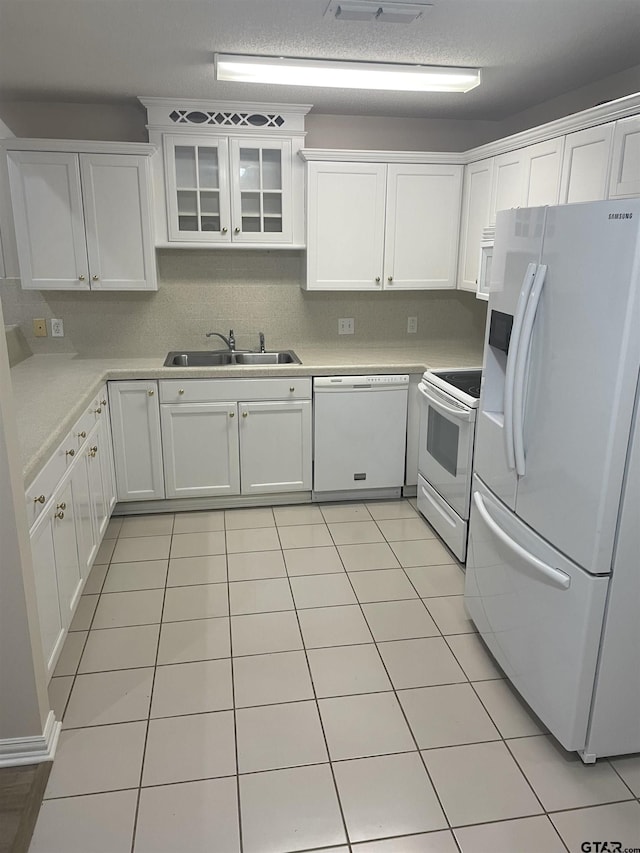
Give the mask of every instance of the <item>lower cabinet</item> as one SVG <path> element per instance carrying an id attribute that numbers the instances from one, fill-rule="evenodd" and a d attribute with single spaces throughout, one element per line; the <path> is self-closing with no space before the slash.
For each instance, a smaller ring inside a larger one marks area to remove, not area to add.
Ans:
<path id="1" fill-rule="evenodd" d="M 237 403 L 215 403 L 169 404 L 160 405 L 164 465 L 165 493 L 167 498 L 231 495 L 240 494 L 239 445 L 237 422 Z"/>
<path id="2" fill-rule="evenodd" d="M 117 500 L 121 501 L 161 499 L 165 497 L 163 477 L 160 417 L 158 402 L 158 383 L 154 381 L 138 381 L 110 381 L 108 400 L 110 407 L 111 426 L 114 456 Z"/>
<path id="3" fill-rule="evenodd" d="M 51 676 L 86 579 L 92 566 L 115 502 L 111 447 L 108 440 L 108 423 L 106 411 L 106 388 L 103 388 L 52 456 L 26 493 L 27 506 L 30 510 L 30 536 L 42 646 L 47 674 Z"/>
<path id="4" fill-rule="evenodd" d="M 312 486 L 311 440 L 312 432 L 311 400 L 239 403 L 240 463 L 241 494 L 271 493 L 310 490 Z"/>

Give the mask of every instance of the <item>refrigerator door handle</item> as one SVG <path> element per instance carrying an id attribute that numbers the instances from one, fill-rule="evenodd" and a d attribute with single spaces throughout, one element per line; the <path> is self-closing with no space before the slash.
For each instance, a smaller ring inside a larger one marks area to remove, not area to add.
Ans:
<path id="1" fill-rule="evenodd" d="M 516 356 L 515 374 L 513 388 L 513 431 L 516 473 L 521 477 L 526 473 L 526 464 L 524 448 L 524 393 L 529 351 L 537 309 L 545 281 L 547 265 L 539 265 L 530 291 L 522 327 L 522 331 Z"/>
<path id="2" fill-rule="evenodd" d="M 516 467 L 514 444 L 514 430 L 513 426 L 514 414 L 514 409 L 513 405 L 516 364 L 524 318 L 530 293 L 533 286 L 538 265 L 532 262 L 527 267 L 521 288 L 515 313 L 509 346 L 505 376 L 504 403 L 504 431 L 507 461 L 508 468 L 512 470 Z"/>
<path id="3" fill-rule="evenodd" d="M 505 533 L 490 515 L 484 503 L 483 496 L 476 490 L 473 495 L 474 503 L 483 521 L 493 534 L 518 556 L 524 560 L 555 585 L 563 589 L 569 589 L 572 580 L 569 575 L 539 559 Z"/>

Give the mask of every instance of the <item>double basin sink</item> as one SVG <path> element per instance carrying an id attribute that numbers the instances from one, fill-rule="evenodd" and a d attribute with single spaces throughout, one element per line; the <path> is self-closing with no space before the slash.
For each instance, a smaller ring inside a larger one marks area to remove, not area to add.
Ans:
<path id="1" fill-rule="evenodd" d="M 256 352 L 248 352 L 225 350 L 221 351 L 177 351 L 169 352 L 163 366 L 172 367 L 194 367 L 235 366 L 284 365 L 301 364 L 300 360 L 292 350 L 282 351 Z"/>

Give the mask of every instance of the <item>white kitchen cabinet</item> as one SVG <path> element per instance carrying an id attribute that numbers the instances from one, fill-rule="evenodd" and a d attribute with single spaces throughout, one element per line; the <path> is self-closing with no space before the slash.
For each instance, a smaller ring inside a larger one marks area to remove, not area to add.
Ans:
<path id="1" fill-rule="evenodd" d="M 458 289 L 476 291 L 478 282 L 480 255 L 480 247 L 483 231 L 488 225 L 494 164 L 493 157 L 465 166 L 460 233 L 460 249 L 458 269 Z"/>
<path id="2" fill-rule="evenodd" d="M 159 408 L 156 381 L 130 381 L 109 382 L 109 399 L 116 480 L 116 493 L 119 501 L 164 499 L 164 486 Z"/>
<path id="3" fill-rule="evenodd" d="M 241 402 L 238 407 L 239 414 L 240 452 L 240 474 L 242 495 L 311 490 L 312 484 L 311 441 L 312 431 L 311 400 L 272 402 Z"/>
<path id="4" fill-rule="evenodd" d="M 90 482 L 91 478 L 91 452 L 90 447 L 96 436 L 98 429 L 97 424 L 84 442 L 82 448 L 77 452 L 78 460 L 74 467 L 72 478 L 73 501 L 76 530 L 78 556 L 81 576 L 86 579 L 93 564 L 97 551 L 99 542 L 96 531 Z"/>
<path id="5" fill-rule="evenodd" d="M 307 267 L 306 288 L 310 290 L 339 290 L 426 289 L 455 287 L 455 279 L 462 167 L 455 165 L 408 163 L 371 163 L 322 161 L 314 160 L 308 163 L 307 224 Z"/>
<path id="6" fill-rule="evenodd" d="M 78 555 L 71 474 L 67 475 L 32 528 L 30 534 L 39 622 L 47 675 L 51 675 L 80 594 L 83 581 L 81 574 Z"/>
<path id="7" fill-rule="evenodd" d="M 388 164 L 387 169 L 384 268 L 384 289 L 442 289 L 455 287 L 459 227 L 462 167 L 455 165 Z"/>
<path id="8" fill-rule="evenodd" d="M 22 287 L 26 289 L 87 290 L 157 290 L 151 220 L 149 160 L 148 156 L 104 153 L 75 153 L 67 151 L 9 150 L 8 157 L 10 184 Z"/>
<path id="9" fill-rule="evenodd" d="M 311 383 L 309 378 L 162 380 L 159 387 L 166 498 L 217 497 L 302 491 L 311 489 L 312 448 Z"/>
<path id="10" fill-rule="evenodd" d="M 201 403 L 161 404 L 161 419 L 165 485 L 166 498 L 236 495 L 240 492 L 239 447 L 236 402 Z"/>
<path id="11" fill-rule="evenodd" d="M 490 224 L 495 224 L 496 211 L 519 207 L 539 206 L 557 204 L 560 184 L 560 178 L 562 163 L 563 137 L 558 137 L 499 155 L 495 157 L 490 210 Z"/>
<path id="12" fill-rule="evenodd" d="M 609 199 L 622 198 L 640 195 L 640 115 L 618 120 L 615 127 L 613 146 L 613 152 L 609 190 Z"/>
<path id="13" fill-rule="evenodd" d="M 568 134 L 565 139 L 559 203 L 564 204 L 601 200 L 607 197 L 610 162 L 613 140 L 614 123 L 611 122 Z"/>
<path id="14" fill-rule="evenodd" d="M 292 171 L 293 167 L 292 141 L 288 139 L 248 138 L 223 137 L 208 135 L 165 134 L 163 138 L 167 200 L 168 237 L 170 241 L 221 245 L 235 243 L 268 245 L 293 242 L 293 226 Z"/>
<path id="15" fill-rule="evenodd" d="M 306 288 L 312 290 L 377 290 L 382 288 L 386 194 L 386 168 L 384 164 L 372 163 L 311 162 L 308 166 L 307 203 L 307 267 Z"/>

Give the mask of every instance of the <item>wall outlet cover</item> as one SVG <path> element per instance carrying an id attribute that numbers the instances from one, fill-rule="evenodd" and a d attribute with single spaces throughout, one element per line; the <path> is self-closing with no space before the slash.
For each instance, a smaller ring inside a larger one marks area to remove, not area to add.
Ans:
<path id="1" fill-rule="evenodd" d="M 417 333 L 418 323 L 418 317 L 408 317 L 407 326 L 407 333 L 412 334 Z"/>
<path id="2" fill-rule="evenodd" d="M 338 321 L 338 335 L 350 334 L 354 334 L 354 330 L 355 326 L 354 322 L 354 318 L 340 318 Z"/>
<path id="3" fill-rule="evenodd" d="M 62 319 L 51 319 L 51 333 L 52 337 L 64 337 L 64 328 Z"/>
<path id="4" fill-rule="evenodd" d="M 47 333 L 46 320 L 43 318 L 39 318 L 37 319 L 33 319 L 33 332 L 34 336 L 39 337 L 46 337 Z"/>

